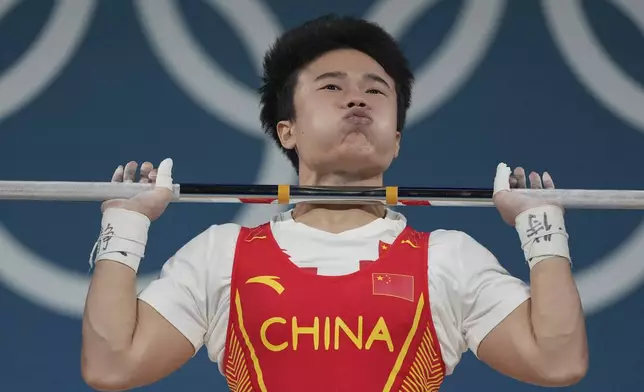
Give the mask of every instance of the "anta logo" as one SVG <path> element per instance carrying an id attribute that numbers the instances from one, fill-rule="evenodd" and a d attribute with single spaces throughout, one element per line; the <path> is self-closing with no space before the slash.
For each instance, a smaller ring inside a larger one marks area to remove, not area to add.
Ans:
<path id="1" fill-rule="evenodd" d="M 401 244 L 406 244 L 412 247 L 413 248 L 418 248 L 418 245 L 417 245 L 408 239 L 404 239 L 406 240 L 401 241 Z"/>
<path id="2" fill-rule="evenodd" d="M 251 242 L 255 240 L 259 240 L 266 239 L 267 237 L 263 226 L 260 226 L 250 231 L 244 240 L 246 242 Z"/>
<path id="3" fill-rule="evenodd" d="M 263 284 L 275 290 L 278 294 L 282 294 L 285 289 L 279 282 L 276 281 L 280 279 L 278 276 L 258 276 L 251 278 L 246 281 L 246 284 L 253 283 Z"/>
<path id="4" fill-rule="evenodd" d="M 304 344 L 308 349 L 311 345 L 314 350 L 344 350 L 348 349 L 369 350 L 376 345 L 383 344 L 389 352 L 394 352 L 394 346 L 388 326 L 384 318 L 380 316 L 373 326 L 365 326 L 363 315 L 348 323 L 339 317 L 316 317 L 310 322 L 306 323 L 296 317 L 292 317 L 288 320 L 282 317 L 272 317 L 262 322 L 260 330 L 260 338 L 264 347 L 273 352 L 277 352 L 289 349 L 297 352 Z"/>

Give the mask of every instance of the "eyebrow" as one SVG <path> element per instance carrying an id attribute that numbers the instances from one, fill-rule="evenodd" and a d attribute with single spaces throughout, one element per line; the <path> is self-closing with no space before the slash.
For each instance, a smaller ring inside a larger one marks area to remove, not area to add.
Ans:
<path id="1" fill-rule="evenodd" d="M 327 72 L 320 75 L 316 77 L 314 81 L 318 82 L 317 81 L 325 79 L 334 78 L 342 79 L 347 77 L 347 74 L 345 72 L 337 71 L 332 72 Z M 381 77 L 375 74 L 371 73 L 367 73 L 363 75 L 363 79 L 366 79 L 380 83 L 385 85 L 386 87 L 391 88 L 389 84 Z"/>

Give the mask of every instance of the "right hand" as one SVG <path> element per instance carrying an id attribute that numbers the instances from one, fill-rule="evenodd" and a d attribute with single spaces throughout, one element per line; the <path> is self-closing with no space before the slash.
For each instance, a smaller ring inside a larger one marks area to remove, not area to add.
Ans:
<path id="1" fill-rule="evenodd" d="M 156 185 L 152 189 L 142 192 L 129 199 L 114 199 L 103 202 L 101 208 L 102 212 L 109 208 L 120 208 L 140 213 L 146 216 L 152 221 L 158 219 L 166 209 L 173 198 L 171 173 L 173 164 L 172 160 L 168 158 L 162 161 L 156 170 L 151 162 L 145 162 L 141 165 L 140 172 L 139 183 L 151 183 Z M 118 182 L 131 183 L 135 181 L 136 174 L 138 166 L 137 162 L 131 161 L 125 167 L 121 166 L 117 167 L 112 177 L 112 182 Z"/>

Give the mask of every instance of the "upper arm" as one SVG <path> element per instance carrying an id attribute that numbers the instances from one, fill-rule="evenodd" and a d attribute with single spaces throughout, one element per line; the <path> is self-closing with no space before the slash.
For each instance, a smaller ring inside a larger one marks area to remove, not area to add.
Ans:
<path id="1" fill-rule="evenodd" d="M 530 290 L 526 283 L 511 275 L 486 248 L 467 235 L 463 234 L 459 245 L 459 275 L 462 279 L 460 300 L 463 311 L 462 315 L 463 334 L 471 351 L 483 362 L 495 370 L 510 377 L 527 382 L 536 382 L 531 366 L 537 353 L 530 320 Z"/>
<path id="2" fill-rule="evenodd" d="M 212 260 L 213 235 L 212 228 L 201 233 L 186 244 L 164 264 L 159 278 L 148 285 L 139 295 L 137 310 L 137 323 L 129 358 L 133 362 L 131 367 L 134 371 L 132 383 L 139 385 L 149 384 L 167 376 L 185 364 L 201 347 L 208 329 L 209 298 L 210 266 Z"/>
<path id="3" fill-rule="evenodd" d="M 532 329 L 530 321 L 530 309 L 531 303 L 529 298 L 489 332 L 481 342 L 478 349 L 478 356 L 480 360 L 498 372 L 523 382 L 542 385 L 547 381 L 536 371 L 534 365 L 538 360 L 538 348 L 532 335 Z"/>
<path id="4" fill-rule="evenodd" d="M 134 386 L 148 385 L 169 375 L 185 364 L 195 354 L 195 349 L 192 343 L 174 326 L 151 306 L 144 301 L 138 300 L 137 325 L 133 339 L 133 344 L 130 355 L 134 372 L 131 376 L 130 384 Z"/>

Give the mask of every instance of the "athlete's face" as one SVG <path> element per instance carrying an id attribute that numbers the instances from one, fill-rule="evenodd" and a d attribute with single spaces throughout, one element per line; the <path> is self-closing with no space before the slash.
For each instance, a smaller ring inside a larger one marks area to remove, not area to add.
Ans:
<path id="1" fill-rule="evenodd" d="M 300 159 L 300 171 L 305 170 L 321 174 L 341 173 L 358 177 L 371 177 L 381 175 L 398 155 L 400 135 L 397 125 L 397 102 L 394 81 L 375 60 L 359 51 L 347 49 L 329 52 L 312 62 L 300 73 L 294 93 L 295 120 L 280 122 L 278 129 L 282 143 L 287 148 L 296 148 Z"/>

